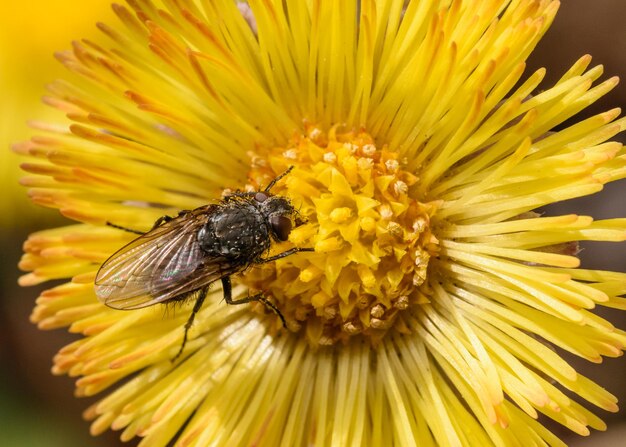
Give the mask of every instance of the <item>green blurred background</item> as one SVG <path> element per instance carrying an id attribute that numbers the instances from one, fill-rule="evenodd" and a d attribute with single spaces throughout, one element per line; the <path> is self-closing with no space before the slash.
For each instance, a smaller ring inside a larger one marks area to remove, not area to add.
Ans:
<path id="1" fill-rule="evenodd" d="M 32 0 L 27 3 L 15 3 L 4 0 L 0 6 L 0 185 L 0 245 L 2 252 L 0 263 L 0 446 L 36 447 L 113 446 L 120 445 L 116 433 L 108 432 L 100 437 L 91 437 L 80 413 L 94 400 L 73 398 L 73 379 L 51 376 L 50 369 L 54 353 L 75 338 L 61 330 L 42 332 L 29 322 L 29 315 L 40 288 L 21 289 L 15 284 L 19 273 L 16 266 L 21 254 L 21 244 L 30 232 L 63 224 L 64 220 L 55 212 L 35 207 L 28 202 L 24 190 L 17 185 L 19 160 L 7 149 L 12 142 L 28 139 L 30 133 L 25 122 L 30 119 L 54 119 L 54 114 L 39 101 L 47 81 L 63 76 L 64 68 L 53 59 L 53 51 L 69 48 L 71 40 L 98 35 L 94 24 L 98 21 L 113 22 L 108 0 L 81 1 L 77 0 Z M 622 0 L 564 0 L 555 23 L 529 61 L 529 71 L 546 65 L 549 75 L 543 86 L 548 87 L 582 54 L 591 53 L 595 63 L 605 64 L 605 78 L 616 74 L 626 81 L 626 2 Z M 558 204 L 545 211 L 550 214 L 570 213 L 589 214 L 599 218 L 626 216 L 626 182 L 622 181 L 607 186 L 601 195 Z M 626 362 L 624 358 L 607 360 L 601 365 L 594 365 L 569 357 L 579 371 L 599 382 L 619 397 L 622 403 L 626 401 Z M 582 253 L 583 267 L 626 271 L 626 244 L 584 244 Z M 569 443 L 576 446 L 623 446 L 626 433 L 625 410 L 617 415 L 601 414 L 610 425 L 607 434 L 595 433 L 590 439 L 580 438 L 557 427 L 552 428 Z M 626 105 L 626 85 L 620 85 L 599 103 L 584 112 L 584 116 Z M 616 325 L 626 329 L 626 313 L 603 312 Z"/>

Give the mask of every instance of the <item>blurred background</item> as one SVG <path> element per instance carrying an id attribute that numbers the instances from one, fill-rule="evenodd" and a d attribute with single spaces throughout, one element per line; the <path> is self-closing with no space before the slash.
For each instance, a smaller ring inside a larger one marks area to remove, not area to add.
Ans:
<path id="1" fill-rule="evenodd" d="M 0 259 L 0 445 L 8 447 L 62 447 L 87 446 L 104 447 L 120 445 L 117 433 L 107 432 L 104 436 L 94 437 L 89 436 L 89 424 L 82 419 L 81 413 L 93 400 L 73 398 L 73 379 L 52 376 L 50 370 L 54 353 L 76 337 L 61 330 L 42 332 L 29 322 L 29 315 L 39 292 L 45 287 L 20 289 L 16 282 L 19 273 L 16 266 L 21 254 L 21 245 L 29 233 L 37 230 L 66 224 L 56 211 L 33 206 L 27 199 L 25 189 L 16 184 L 21 174 L 18 168 L 19 159 L 8 149 L 13 142 L 29 139 L 30 134 L 26 121 L 55 119 L 54 110 L 43 105 L 40 99 L 51 80 L 64 76 L 66 70 L 54 59 L 53 52 L 69 48 L 72 40 L 98 36 L 95 22 L 102 21 L 111 23 L 114 19 L 109 0 L 30 0 L 26 2 L 0 2 L 0 204 L 0 245 L 2 255 Z"/>
<path id="2" fill-rule="evenodd" d="M 80 414 L 94 400 L 73 398 L 73 379 L 53 376 L 50 372 L 52 358 L 56 351 L 73 340 L 74 336 L 61 330 L 42 332 L 29 322 L 29 315 L 40 288 L 19 288 L 15 282 L 20 274 L 16 266 L 21 254 L 21 244 L 30 232 L 64 224 L 64 220 L 54 211 L 35 207 L 28 202 L 24 191 L 17 183 L 19 177 L 18 160 L 9 150 L 10 143 L 30 138 L 26 120 L 53 118 L 54 114 L 40 102 L 46 82 L 64 75 L 64 68 L 52 58 L 54 51 L 68 48 L 72 40 L 97 36 L 96 21 L 111 23 L 114 19 L 107 0 L 80 1 L 76 0 L 31 0 L 27 3 L 3 1 L 0 7 L 0 185 L 0 244 L 2 256 L 0 263 L 0 442 L 4 447 L 120 446 L 116 433 L 109 432 L 96 438 L 89 436 L 89 427 Z M 605 78 L 618 74 L 624 82 L 582 115 L 587 116 L 626 104 L 626 2 L 622 0 L 563 0 L 556 21 L 529 61 L 529 72 L 543 66 L 549 68 L 544 88 L 556 81 L 585 52 L 593 55 L 595 64 L 605 65 Z M 600 195 L 557 204 L 544 211 L 550 214 L 576 213 L 605 218 L 626 216 L 626 180 L 608 185 Z M 592 365 L 571 356 L 567 357 L 580 372 L 598 382 L 619 397 L 622 406 L 626 407 L 626 358 L 606 359 L 602 365 Z M 591 438 L 580 438 L 556 426 L 550 427 L 572 446 L 623 446 L 626 433 L 626 408 L 618 415 L 599 413 L 609 425 L 608 433 L 594 433 Z M 586 243 L 581 254 L 584 268 L 626 271 L 626 244 Z M 626 328 L 626 313 L 602 311 L 603 315 L 619 327 Z M 626 143 L 626 135 L 621 135 L 621 141 Z"/>

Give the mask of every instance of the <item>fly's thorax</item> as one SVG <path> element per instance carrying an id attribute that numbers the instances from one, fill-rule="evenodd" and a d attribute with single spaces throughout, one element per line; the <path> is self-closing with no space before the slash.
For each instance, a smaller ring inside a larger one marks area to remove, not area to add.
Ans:
<path id="1" fill-rule="evenodd" d="M 258 206 L 246 200 L 237 200 L 220 206 L 216 212 L 210 215 L 204 227 L 199 231 L 198 236 L 201 248 L 210 256 L 222 257 L 234 262 L 245 264 L 252 262 L 269 249 L 271 242 L 268 225 L 264 215 Z"/>

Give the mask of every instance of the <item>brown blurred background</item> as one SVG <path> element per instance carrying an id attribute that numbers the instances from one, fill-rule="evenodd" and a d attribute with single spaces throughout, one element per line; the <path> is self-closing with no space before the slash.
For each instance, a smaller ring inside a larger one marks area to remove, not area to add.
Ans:
<path id="1" fill-rule="evenodd" d="M 45 83 L 63 74 L 63 68 L 52 59 L 53 50 L 68 48 L 70 40 L 97 35 L 94 25 L 96 21 L 112 22 L 107 0 L 93 0 L 88 3 L 75 0 L 31 0 L 28 4 L 3 2 L 0 6 L 0 141 L 0 184 L 3 188 L 0 203 L 0 244 L 3 254 L 0 264 L 0 444 L 6 447 L 118 446 L 116 432 L 93 438 L 88 435 L 88 424 L 82 420 L 81 413 L 92 400 L 73 398 L 73 379 L 50 375 L 51 359 L 57 350 L 71 341 L 73 336 L 62 331 L 40 332 L 29 321 L 29 315 L 39 290 L 33 288 L 21 289 L 15 284 L 19 273 L 16 266 L 21 253 L 21 244 L 30 232 L 63 224 L 63 220 L 54 212 L 33 207 L 16 184 L 19 174 L 16 168 L 18 161 L 8 150 L 9 143 L 29 138 L 25 120 L 34 118 L 43 119 L 52 115 L 39 101 Z M 529 62 L 529 71 L 545 65 L 549 73 L 542 87 L 547 88 L 581 56 L 586 53 L 594 55 L 594 63 L 605 65 L 605 79 L 617 73 L 626 84 L 626 3 L 622 0 L 563 0 L 559 15 Z M 557 204 L 545 210 L 548 214 L 577 213 L 602 218 L 626 216 L 626 180 L 608 185 L 600 195 Z M 606 359 L 602 365 L 592 365 L 572 357 L 567 357 L 579 371 L 600 383 L 620 398 L 622 406 L 626 406 L 626 359 Z M 626 433 L 626 409 L 618 415 L 599 413 L 609 425 L 608 433 L 594 433 L 591 438 L 581 438 L 557 427 L 552 428 L 569 443 L 576 446 L 623 446 Z M 583 267 L 626 271 L 626 244 L 585 243 L 581 254 Z M 626 85 L 622 84 L 583 115 L 588 116 L 611 108 L 626 106 Z M 626 313 L 601 310 L 602 314 L 619 327 L 626 328 Z"/>
<path id="2" fill-rule="evenodd" d="M 544 85 L 549 87 L 580 56 L 586 53 L 593 55 L 592 65 L 601 64 L 606 68 L 602 80 L 615 75 L 620 76 L 622 83 L 605 97 L 580 114 L 582 118 L 616 107 L 626 108 L 626 2 L 622 0 L 562 0 L 561 8 L 553 26 L 548 32 L 529 61 L 529 70 L 544 66 L 549 69 Z M 596 381 L 618 397 L 623 411 L 617 414 L 597 412 L 607 423 L 609 427 L 605 433 L 592 433 L 591 438 L 584 438 L 570 433 L 557 426 L 552 428 L 571 446 L 600 447 L 618 447 L 626 445 L 626 358 L 606 359 L 599 365 L 594 365 L 570 355 L 563 354 L 579 372 Z M 607 185 L 600 194 L 555 204 L 544 211 L 552 215 L 572 213 L 592 215 L 595 219 L 622 217 L 626 216 L 626 179 Z M 581 243 L 583 250 L 580 254 L 583 268 L 626 271 L 626 243 Z M 599 313 L 618 327 L 626 330 L 626 312 L 598 309 Z M 626 135 L 623 133 L 616 138 L 626 144 Z"/>

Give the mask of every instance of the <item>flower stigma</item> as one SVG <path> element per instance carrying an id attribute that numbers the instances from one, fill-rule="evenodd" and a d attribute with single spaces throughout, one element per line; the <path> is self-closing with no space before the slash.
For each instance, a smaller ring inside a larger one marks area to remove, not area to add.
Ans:
<path id="1" fill-rule="evenodd" d="M 439 202 L 422 203 L 417 197 L 418 177 L 404 169 L 406 162 L 387 145 L 380 145 L 365 131 L 344 130 L 335 125 L 326 133 L 318 127 L 307 125 L 304 133 L 293 136 L 285 147 L 272 148 L 265 154 L 253 154 L 253 165 L 250 175 L 258 189 L 292 164 L 294 171 L 275 186 L 272 193 L 290 197 L 304 223 L 291 230 L 289 241 L 299 247 L 310 245 L 316 252 L 286 258 L 254 268 L 244 275 L 243 281 L 254 293 L 261 291 L 273 299 L 285 317 L 290 331 L 303 332 L 312 346 L 333 344 L 359 334 L 375 342 L 392 328 L 401 332 L 410 332 L 401 315 L 412 306 L 429 301 L 429 291 L 425 284 L 430 258 L 438 253 L 438 241 L 431 231 L 431 219 Z"/>

